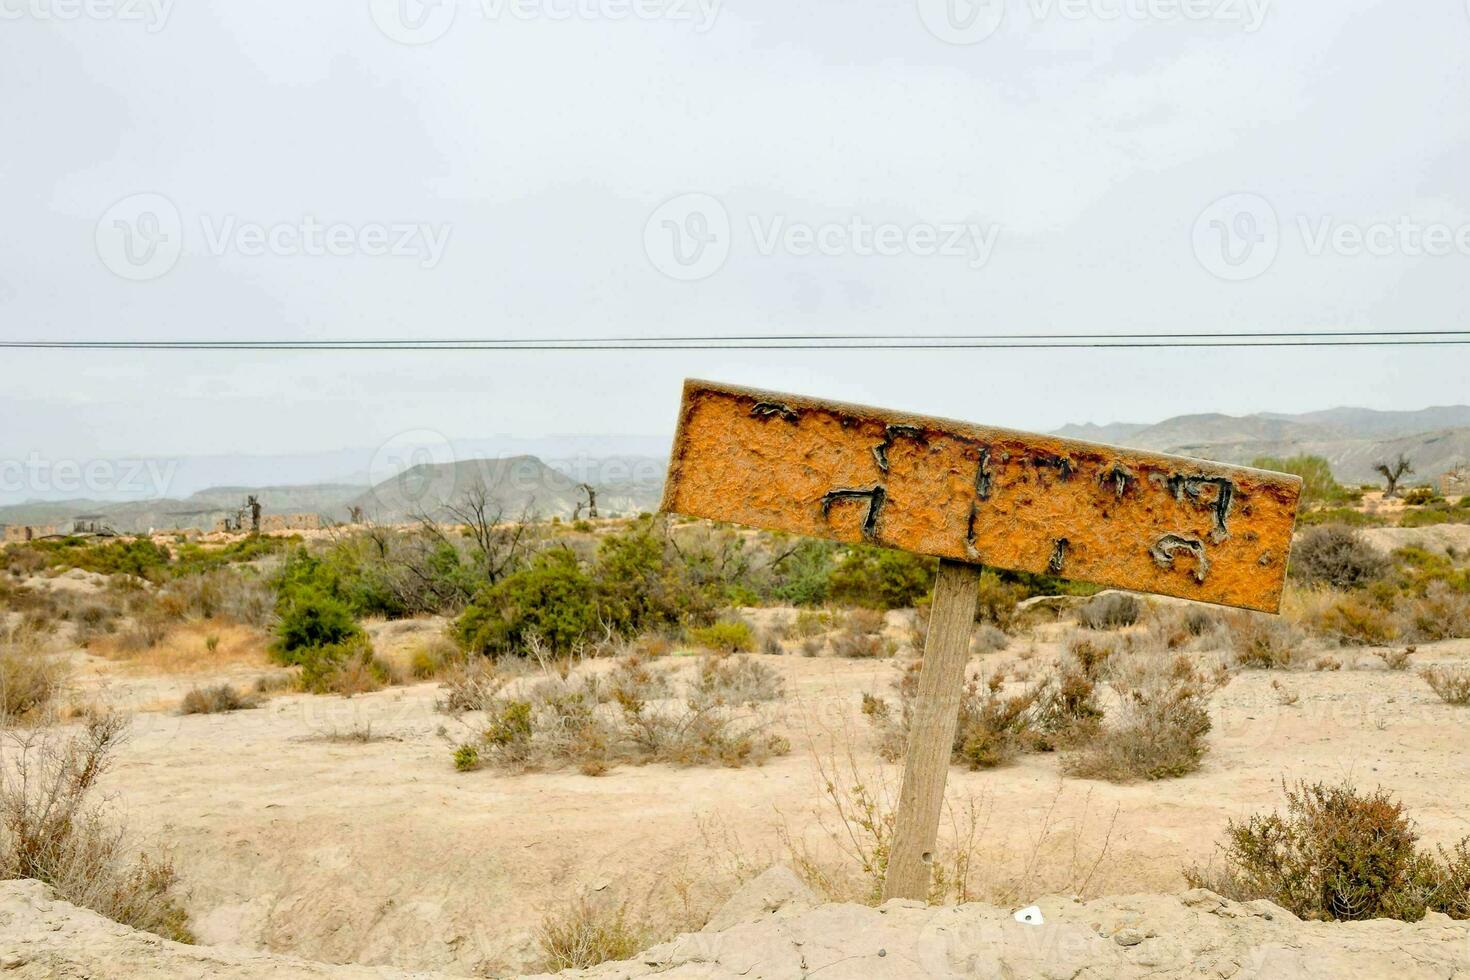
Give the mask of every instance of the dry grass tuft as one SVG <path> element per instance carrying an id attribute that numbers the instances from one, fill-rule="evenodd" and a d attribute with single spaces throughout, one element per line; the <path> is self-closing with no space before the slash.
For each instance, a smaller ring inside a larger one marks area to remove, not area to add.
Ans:
<path id="1" fill-rule="evenodd" d="M 185 913 L 175 898 L 175 876 L 171 864 L 144 856 L 133 864 L 122 834 L 105 820 L 102 806 L 93 800 L 98 781 L 111 765 L 113 753 L 125 734 L 126 720 L 116 714 L 95 714 L 79 734 L 66 738 L 54 732 L 4 735 L 4 745 L 10 757 L 0 761 L 0 849 L 0 876 L 7 880 L 31 877 L 51 885 L 62 899 L 129 926 L 182 942 L 192 942 Z"/>
<path id="2" fill-rule="evenodd" d="M 1260 669 L 1289 669 L 1296 660 L 1304 642 L 1301 631 L 1281 617 L 1255 613 L 1233 613 L 1226 618 L 1231 650 L 1237 663 L 1244 667 Z"/>
<path id="3" fill-rule="evenodd" d="M 1423 668 L 1419 674 L 1431 688 L 1445 703 L 1457 706 L 1470 705 L 1470 666 L 1458 665 L 1456 666 L 1435 666 Z"/>
<path id="4" fill-rule="evenodd" d="M 626 907 L 597 904 L 583 897 L 546 916 L 537 930 L 537 939 L 543 954 L 543 969 L 547 972 L 590 968 L 605 962 L 630 959 L 644 948 L 648 937 L 647 928 L 630 921 Z"/>
<path id="5" fill-rule="evenodd" d="M 239 691 L 229 684 L 223 684 L 208 688 L 194 688 L 187 693 L 181 702 L 180 713 L 185 715 L 225 713 L 256 708 L 260 705 L 259 697 Z"/>
<path id="6" fill-rule="evenodd" d="M 123 638 L 123 634 L 98 638 L 91 645 L 89 652 L 122 663 L 130 672 L 145 673 L 184 674 L 214 672 L 226 667 L 269 667 L 272 662 L 269 656 L 269 636 L 259 629 L 222 620 L 208 620 L 177 625 L 151 646 L 137 648 Z"/>
<path id="7" fill-rule="evenodd" d="M 23 720 L 32 720 L 46 712 L 68 684 L 71 671 L 65 660 L 47 654 L 43 635 L 22 624 L 0 630 L 0 723 L 11 724 Z"/>

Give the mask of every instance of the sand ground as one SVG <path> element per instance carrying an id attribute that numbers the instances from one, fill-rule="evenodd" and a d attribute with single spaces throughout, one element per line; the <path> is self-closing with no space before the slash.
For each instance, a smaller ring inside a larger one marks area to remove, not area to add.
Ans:
<path id="1" fill-rule="evenodd" d="M 191 686 L 226 679 L 245 685 L 272 668 L 245 659 L 200 674 L 159 674 L 77 652 L 85 692 L 137 711 L 131 734 L 105 784 L 139 843 L 159 844 L 172 855 L 185 887 L 194 929 L 203 943 L 224 943 L 321 960 L 474 975 L 529 969 L 537 963 L 534 929 L 545 913 L 581 894 L 628 905 L 674 930 L 692 926 L 735 887 L 733 868 L 782 857 L 781 830 L 821 847 L 819 763 L 851 752 L 870 781 L 896 787 L 897 769 L 878 760 L 859 709 L 861 692 L 889 693 L 901 661 L 760 656 L 788 681 L 780 725 L 793 742 L 792 754 L 752 769 L 618 768 L 607 775 L 455 773 L 451 746 L 469 733 L 433 708 L 440 690 L 431 682 L 355 698 L 277 695 L 262 708 L 225 715 L 181 717 L 172 708 Z M 1181 891 L 1181 866 L 1210 859 L 1228 821 L 1280 804 L 1282 779 L 1342 780 L 1392 789 L 1408 807 L 1429 843 L 1448 843 L 1470 833 L 1464 788 L 1470 785 L 1470 756 L 1464 752 L 1470 710 L 1446 706 L 1411 672 L 1390 672 L 1367 650 L 1339 652 L 1340 672 L 1241 673 L 1212 702 L 1215 725 L 1203 771 L 1183 779 L 1121 786 L 1061 777 L 1056 756 L 1030 756 L 1002 771 L 950 773 L 951 797 L 975 800 L 982 814 L 977 881 L 987 897 L 1009 893 L 1018 907 L 1038 895 L 1086 889 L 1086 895 Z M 973 673 L 1056 653 L 1043 628 L 1042 637 L 972 661 Z M 1420 646 L 1417 665 L 1470 659 L 1470 641 Z M 381 646 L 435 628 L 428 624 L 376 626 Z M 664 658 L 659 669 L 693 670 L 687 658 Z M 1273 680 L 1300 696 L 1295 705 L 1283 705 Z"/>

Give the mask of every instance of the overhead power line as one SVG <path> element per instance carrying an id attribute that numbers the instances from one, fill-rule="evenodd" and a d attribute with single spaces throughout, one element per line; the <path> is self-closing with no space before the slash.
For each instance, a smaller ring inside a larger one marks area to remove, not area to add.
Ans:
<path id="1" fill-rule="evenodd" d="M 1178 333 L 1044 334 L 946 334 L 924 335 L 867 334 L 718 335 L 687 336 L 415 339 L 401 338 L 235 340 L 149 340 L 132 338 L 88 340 L 0 340 L 0 349 L 60 350 L 221 351 L 631 351 L 724 350 L 883 350 L 1131 348 L 1396 347 L 1470 345 L 1470 330 L 1394 331 L 1204 332 Z"/>

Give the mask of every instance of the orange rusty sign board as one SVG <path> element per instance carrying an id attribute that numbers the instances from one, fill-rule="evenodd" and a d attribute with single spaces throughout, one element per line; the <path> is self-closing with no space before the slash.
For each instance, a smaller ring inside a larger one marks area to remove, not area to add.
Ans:
<path id="1" fill-rule="evenodd" d="M 662 510 L 668 512 L 848 542 L 866 542 L 911 552 L 1268 612 L 1278 611 L 1302 481 L 1295 476 L 834 402 L 691 380 L 686 383 Z"/>

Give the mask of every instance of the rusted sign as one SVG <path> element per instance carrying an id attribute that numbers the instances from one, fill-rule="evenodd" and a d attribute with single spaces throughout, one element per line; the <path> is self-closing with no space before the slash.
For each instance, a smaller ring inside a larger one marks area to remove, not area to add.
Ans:
<path id="1" fill-rule="evenodd" d="M 1286 475 L 839 403 L 691 380 L 686 386 L 663 504 L 664 511 L 850 542 L 864 542 L 935 556 L 1270 612 L 1278 610 L 1302 481 Z"/>

